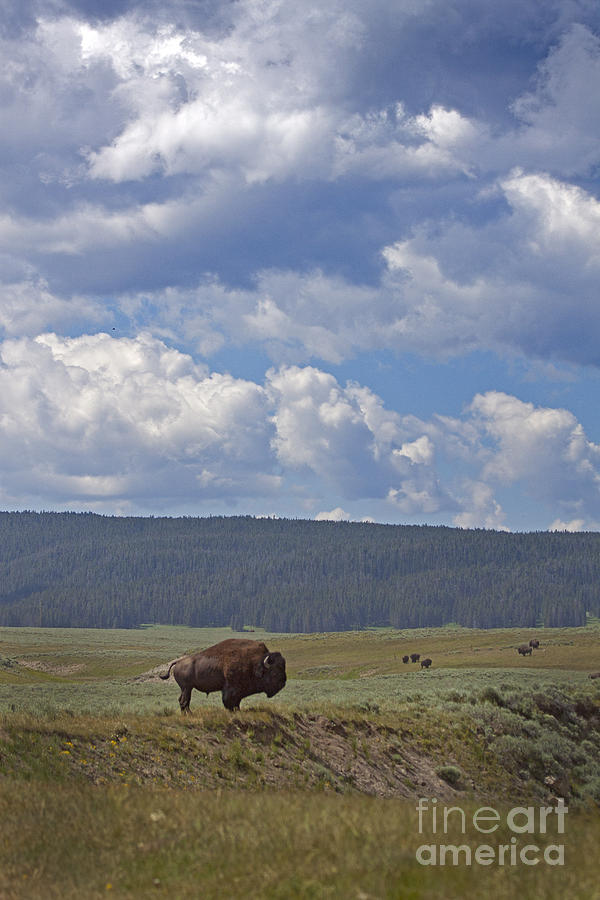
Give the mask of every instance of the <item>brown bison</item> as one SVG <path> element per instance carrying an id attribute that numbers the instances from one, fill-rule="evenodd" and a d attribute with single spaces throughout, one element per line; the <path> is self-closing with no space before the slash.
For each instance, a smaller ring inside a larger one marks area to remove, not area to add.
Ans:
<path id="1" fill-rule="evenodd" d="M 538 649 L 540 643 L 538 639 L 531 639 L 529 642 L 529 646 L 534 649 Z"/>
<path id="2" fill-rule="evenodd" d="M 590 673 L 589 676 L 590 679 L 596 679 L 600 678 L 600 672 L 596 672 L 594 673 Z"/>
<path id="3" fill-rule="evenodd" d="M 532 647 L 524 644 L 518 647 L 518 652 L 519 654 L 524 656 L 528 655 L 532 655 Z"/>
<path id="4" fill-rule="evenodd" d="M 430 658 L 426 658 L 421 661 L 421 668 L 423 668 L 428 669 L 432 664 L 432 659 Z"/>
<path id="5" fill-rule="evenodd" d="M 248 639 L 230 638 L 192 655 L 183 656 L 170 664 L 166 674 L 159 677 L 164 680 L 168 679 L 172 668 L 174 677 L 181 690 L 179 701 L 181 712 L 189 712 L 191 693 L 194 688 L 207 694 L 221 690 L 224 707 L 230 710 L 239 709 L 241 700 L 250 695 L 264 692 L 269 698 L 278 693 L 286 684 L 285 658 L 278 652 L 270 652 L 264 643 Z"/>
<path id="6" fill-rule="evenodd" d="M 420 657 L 420 654 L 418 653 L 412 653 L 410 656 L 411 662 L 415 663 L 419 661 Z"/>
<path id="7" fill-rule="evenodd" d="M 402 658 L 402 662 L 406 664 L 409 662 L 409 657 L 408 655 L 404 655 Z"/>

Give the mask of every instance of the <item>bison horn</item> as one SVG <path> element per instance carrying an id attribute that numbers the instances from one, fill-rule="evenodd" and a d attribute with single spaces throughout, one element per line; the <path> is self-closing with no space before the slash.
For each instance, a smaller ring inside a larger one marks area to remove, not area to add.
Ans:
<path id="1" fill-rule="evenodd" d="M 266 667 L 270 667 L 273 663 L 272 659 L 271 658 L 271 654 L 268 654 L 265 658 L 263 662 L 264 666 Z"/>

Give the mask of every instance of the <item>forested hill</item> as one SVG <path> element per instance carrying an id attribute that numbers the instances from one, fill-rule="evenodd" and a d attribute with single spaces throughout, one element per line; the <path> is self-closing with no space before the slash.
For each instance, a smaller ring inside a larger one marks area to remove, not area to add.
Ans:
<path id="1" fill-rule="evenodd" d="M 402 628 L 440 625 L 453 622 L 472 627 L 585 625 L 586 611 L 600 616 L 600 534 L 535 533 L 519 534 L 425 526 L 398 526 L 239 517 L 175 518 L 104 517 L 89 513 L 4 513 L 0 513 L 0 625 L 130 627 L 149 622 L 200 626 L 255 625 L 274 631 L 327 631 L 386 625 Z"/>

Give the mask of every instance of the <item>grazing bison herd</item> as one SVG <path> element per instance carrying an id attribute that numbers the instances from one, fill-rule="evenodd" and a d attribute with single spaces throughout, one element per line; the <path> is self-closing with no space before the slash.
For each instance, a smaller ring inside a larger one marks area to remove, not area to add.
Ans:
<path id="1" fill-rule="evenodd" d="M 539 639 L 531 639 L 528 644 L 524 644 L 520 645 L 517 649 L 518 653 L 523 656 L 532 655 L 533 649 L 538 649 L 540 645 Z"/>
<path id="2" fill-rule="evenodd" d="M 420 661 L 420 653 L 413 653 L 409 655 L 404 655 L 402 658 L 402 662 L 406 664 L 410 662 L 415 663 L 420 662 L 421 668 L 428 669 L 432 664 L 432 658 L 426 658 Z"/>

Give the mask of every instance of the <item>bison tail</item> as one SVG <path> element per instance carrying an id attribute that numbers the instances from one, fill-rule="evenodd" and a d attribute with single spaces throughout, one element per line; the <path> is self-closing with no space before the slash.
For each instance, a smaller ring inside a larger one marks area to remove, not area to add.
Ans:
<path id="1" fill-rule="evenodd" d="M 170 663 L 169 667 L 166 674 L 162 675 L 162 673 L 159 677 L 163 680 L 167 680 L 170 676 L 171 670 L 175 663 L 179 661 L 180 660 L 174 660 L 174 661 Z"/>

